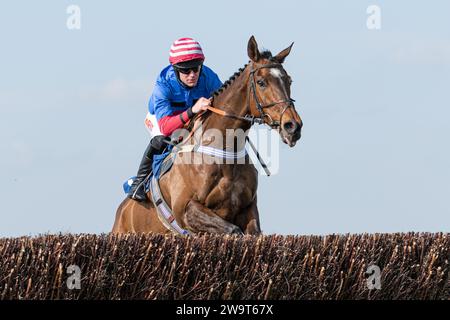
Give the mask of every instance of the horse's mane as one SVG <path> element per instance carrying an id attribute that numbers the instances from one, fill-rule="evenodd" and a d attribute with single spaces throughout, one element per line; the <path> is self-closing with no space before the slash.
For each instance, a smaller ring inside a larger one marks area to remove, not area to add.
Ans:
<path id="1" fill-rule="evenodd" d="M 245 64 L 243 68 L 241 68 L 231 76 L 228 80 L 223 83 L 223 85 L 214 92 L 213 93 L 213 97 L 216 97 L 231 85 L 239 75 L 243 72 L 250 62 L 250 61 L 246 64 Z M 270 50 L 265 50 L 260 53 L 260 57 L 271 61 L 275 61 Z"/>
<path id="2" fill-rule="evenodd" d="M 248 63 L 242 68 L 241 68 L 231 76 L 228 80 L 223 83 L 221 87 L 216 90 L 212 95 L 213 95 L 213 98 L 217 96 L 221 93 L 232 84 L 237 77 L 242 74 L 242 73 L 248 65 Z"/>

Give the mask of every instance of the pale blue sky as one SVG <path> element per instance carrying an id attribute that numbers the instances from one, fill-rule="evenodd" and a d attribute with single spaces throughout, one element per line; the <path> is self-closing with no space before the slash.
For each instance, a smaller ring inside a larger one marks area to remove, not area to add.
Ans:
<path id="1" fill-rule="evenodd" d="M 168 50 L 172 41 L 183 36 L 193 37 L 201 43 L 207 57 L 206 63 L 224 80 L 247 62 L 246 47 L 248 38 L 253 34 L 261 47 L 277 52 L 295 41 L 295 45 L 284 66 L 293 78 L 292 96 L 297 100 L 297 108 L 305 123 L 302 140 L 294 149 L 282 146 L 279 173 L 271 177 L 260 176 L 258 197 L 262 228 L 265 233 L 298 234 L 321 234 L 355 232 L 450 231 L 450 154 L 448 144 L 450 133 L 450 26 L 448 1 L 261 1 L 172 1 L 168 2 L 140 1 L 18 1 L 3 2 L 0 12 L 0 198 L 0 236 L 33 235 L 46 232 L 101 233 L 110 231 L 117 206 L 123 198 L 122 182 L 135 173 L 148 139 L 143 120 L 156 75 L 168 63 Z M 66 8 L 70 3 L 81 7 L 81 30 L 69 31 L 66 27 Z M 381 7 L 381 30 L 366 29 L 367 7 L 373 4 Z"/>

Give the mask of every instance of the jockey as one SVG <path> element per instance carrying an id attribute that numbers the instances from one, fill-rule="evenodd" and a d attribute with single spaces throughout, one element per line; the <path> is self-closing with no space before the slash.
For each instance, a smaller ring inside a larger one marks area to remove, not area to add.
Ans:
<path id="1" fill-rule="evenodd" d="M 162 138 L 169 136 L 176 130 L 183 127 L 196 113 L 206 110 L 211 103 L 211 94 L 222 86 L 220 79 L 212 70 L 203 64 L 205 57 L 199 43 L 191 38 L 180 38 L 172 44 L 169 57 L 170 65 L 163 69 L 158 78 L 149 102 L 149 113 L 146 119 L 146 124 L 153 136 L 145 151 L 135 179 L 128 194 L 129 198 L 139 201 L 148 200 L 145 190 L 144 181 L 151 171 L 154 155 L 162 152 L 166 145 Z"/>

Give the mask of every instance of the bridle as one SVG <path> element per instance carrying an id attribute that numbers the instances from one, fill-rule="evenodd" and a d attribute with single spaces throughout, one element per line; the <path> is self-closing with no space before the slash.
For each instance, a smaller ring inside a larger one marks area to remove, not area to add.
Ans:
<path id="1" fill-rule="evenodd" d="M 252 69 L 250 72 L 251 84 L 250 88 L 253 93 L 253 96 L 255 101 L 256 107 L 259 112 L 261 116 L 259 118 L 264 124 L 264 119 L 266 118 L 270 119 L 270 123 L 266 123 L 272 128 L 275 129 L 280 127 L 281 125 L 282 118 L 287 109 L 291 107 L 294 108 L 294 104 L 295 100 L 289 97 L 289 99 L 262 105 L 259 100 L 256 91 L 256 86 L 255 73 L 261 69 L 266 68 L 276 68 L 280 67 L 280 64 L 276 64 L 274 63 L 262 65 L 253 69 L 254 63 L 252 63 Z M 279 121 L 274 121 L 269 114 L 264 112 L 264 109 L 270 108 L 282 103 L 286 103 L 286 105 L 281 113 Z M 247 109 L 250 110 L 250 100 L 248 100 Z"/>
<path id="2" fill-rule="evenodd" d="M 223 110 L 211 106 L 207 109 L 213 112 L 222 116 L 229 117 L 249 122 L 253 125 L 255 123 L 261 124 L 265 123 L 265 118 L 267 118 L 271 121 L 266 123 L 273 129 L 279 129 L 281 126 L 282 117 L 289 107 L 295 108 L 294 104 L 295 100 L 289 97 L 288 99 L 263 105 L 258 98 L 256 91 L 256 86 L 255 73 L 260 70 L 264 68 L 279 68 L 281 64 L 272 63 L 261 65 L 255 68 L 254 67 L 255 63 L 252 62 L 249 79 L 250 83 L 247 104 L 247 109 L 248 113 L 246 115 L 242 116 L 231 114 Z M 274 121 L 270 115 L 263 110 L 269 108 L 270 108 L 282 103 L 286 103 L 286 105 L 281 113 L 280 117 L 278 121 Z M 251 111 L 250 104 L 250 97 L 251 95 L 250 90 L 253 94 L 253 97 L 255 101 L 256 107 L 261 116 L 258 117 L 254 116 Z"/>

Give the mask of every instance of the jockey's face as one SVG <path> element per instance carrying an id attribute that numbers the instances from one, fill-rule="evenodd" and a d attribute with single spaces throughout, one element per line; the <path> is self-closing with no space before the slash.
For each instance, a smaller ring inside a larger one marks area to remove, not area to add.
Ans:
<path id="1" fill-rule="evenodd" d="M 198 68 L 194 68 L 188 71 L 190 72 L 189 73 L 185 73 L 179 72 L 179 75 L 180 79 L 186 86 L 191 87 L 195 87 L 197 84 L 199 77 L 201 68 L 199 66 Z M 197 70 L 197 72 L 195 72 L 193 69 L 198 69 Z"/>

